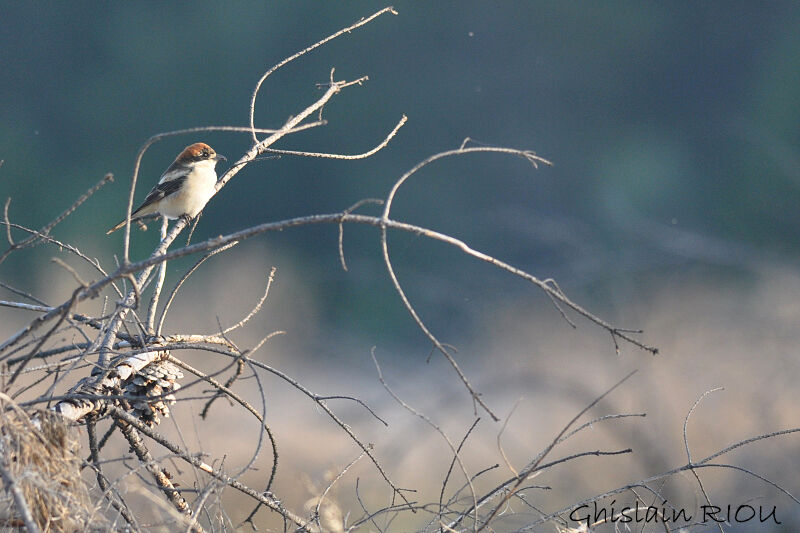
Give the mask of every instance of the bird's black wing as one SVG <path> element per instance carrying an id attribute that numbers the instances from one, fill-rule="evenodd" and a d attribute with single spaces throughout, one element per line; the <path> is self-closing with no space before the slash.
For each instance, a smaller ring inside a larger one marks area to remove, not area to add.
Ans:
<path id="1" fill-rule="evenodd" d="M 133 216 L 146 207 L 180 190 L 187 178 L 186 176 L 181 176 L 158 184 L 150 191 L 142 204 L 132 215 Z"/>

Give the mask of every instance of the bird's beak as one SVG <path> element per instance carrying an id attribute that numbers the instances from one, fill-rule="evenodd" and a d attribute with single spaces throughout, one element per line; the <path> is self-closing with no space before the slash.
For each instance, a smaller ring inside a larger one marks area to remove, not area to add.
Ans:
<path id="1" fill-rule="evenodd" d="M 215 161 L 223 160 L 227 161 L 227 158 L 224 156 L 220 154 L 217 154 L 214 159 L 215 159 Z"/>

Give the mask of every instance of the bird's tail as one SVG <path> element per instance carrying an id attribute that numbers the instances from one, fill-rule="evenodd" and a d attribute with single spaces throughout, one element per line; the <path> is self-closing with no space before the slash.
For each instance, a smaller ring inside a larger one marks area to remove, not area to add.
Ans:
<path id="1" fill-rule="evenodd" d="M 124 227 L 125 224 L 127 219 L 124 219 L 108 230 L 106 233 L 108 235 L 120 229 L 120 228 Z"/>
<path id="2" fill-rule="evenodd" d="M 142 210 L 137 210 L 132 214 L 131 219 L 131 224 L 135 223 L 143 230 L 147 230 L 145 223 L 151 220 L 160 216 L 158 213 L 154 213 L 142 214 L 139 212 Z M 123 219 L 117 224 L 108 230 L 106 233 L 108 235 L 120 229 L 125 226 L 126 220 L 127 219 Z"/>
<path id="3" fill-rule="evenodd" d="M 136 211 L 131 218 L 131 224 L 137 223 L 142 229 L 146 229 L 146 227 L 142 221 L 150 218 L 154 215 L 136 216 Z M 125 226 L 126 220 L 127 219 L 123 219 L 117 224 L 108 230 L 106 233 L 108 235 L 120 229 Z"/>

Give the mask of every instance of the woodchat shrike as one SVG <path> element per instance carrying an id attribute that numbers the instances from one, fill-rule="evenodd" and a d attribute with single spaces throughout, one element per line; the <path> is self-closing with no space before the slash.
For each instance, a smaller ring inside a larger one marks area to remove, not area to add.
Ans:
<path id="1" fill-rule="evenodd" d="M 215 166 L 219 160 L 227 160 L 224 156 L 218 154 L 206 143 L 195 143 L 185 148 L 162 175 L 158 183 L 148 194 L 144 201 L 131 215 L 132 221 L 156 214 L 172 219 L 183 217 L 195 218 L 214 194 L 217 177 Z M 127 220 L 123 219 L 106 233 L 109 234 L 123 227 Z"/>

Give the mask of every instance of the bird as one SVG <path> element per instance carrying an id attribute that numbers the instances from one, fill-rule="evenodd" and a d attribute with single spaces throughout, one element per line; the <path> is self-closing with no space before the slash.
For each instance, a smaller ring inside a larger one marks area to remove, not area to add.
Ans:
<path id="1" fill-rule="evenodd" d="M 186 147 L 162 175 L 157 185 L 149 192 L 144 201 L 131 215 L 132 222 L 155 214 L 171 219 L 182 217 L 195 218 L 213 195 L 217 178 L 215 167 L 220 160 L 228 160 L 223 156 L 218 154 L 207 144 L 199 142 Z M 124 226 L 127 220 L 125 218 L 106 232 L 110 234 Z"/>

